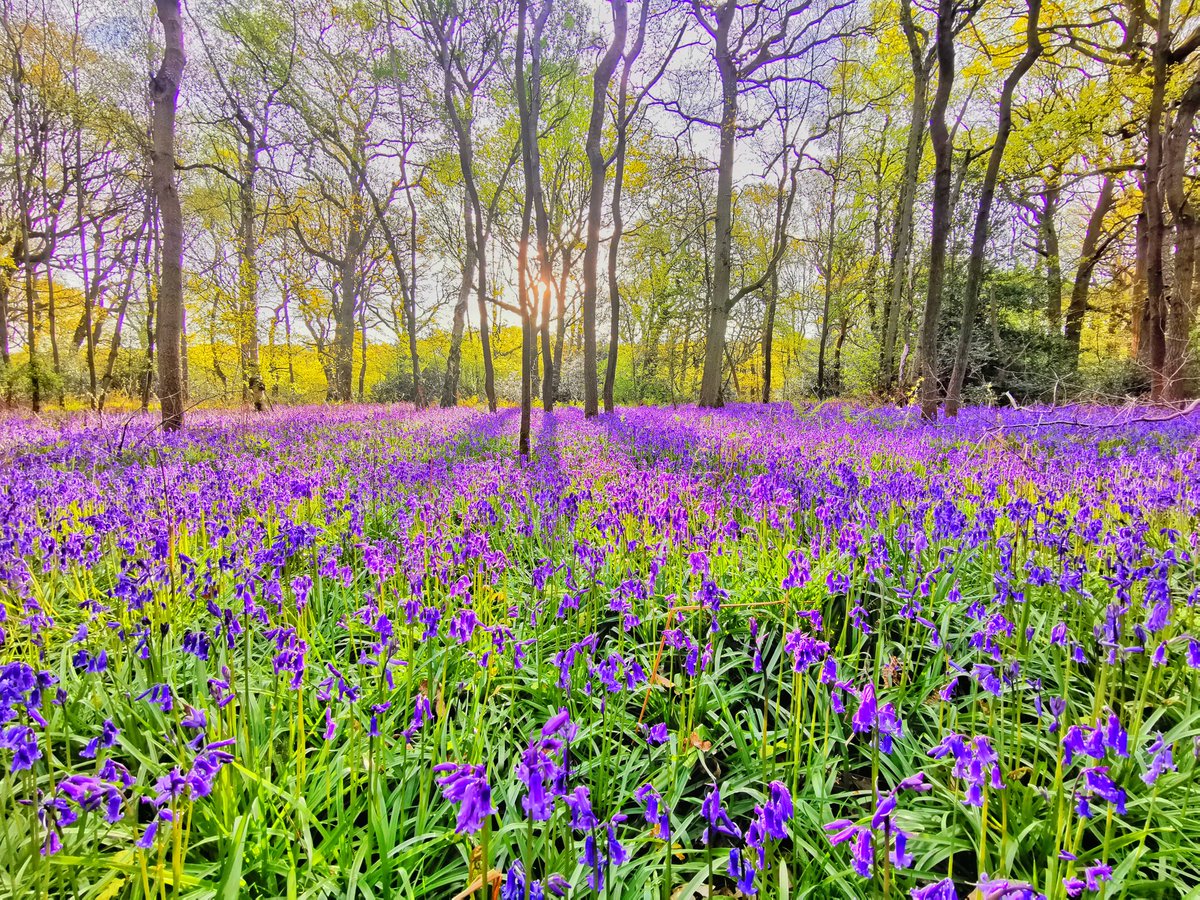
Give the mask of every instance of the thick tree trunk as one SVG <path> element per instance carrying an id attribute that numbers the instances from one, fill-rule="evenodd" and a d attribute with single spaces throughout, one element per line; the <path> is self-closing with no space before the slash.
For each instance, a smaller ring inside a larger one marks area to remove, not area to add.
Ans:
<path id="1" fill-rule="evenodd" d="M 163 61 L 151 84 L 153 105 L 152 146 L 152 181 L 162 225 L 162 258 L 158 296 L 158 386 L 163 428 L 168 431 L 181 429 L 184 422 L 184 395 L 181 345 L 183 310 L 182 264 L 183 238 L 182 212 L 175 177 L 175 122 L 179 87 L 186 61 L 183 44 L 182 20 L 179 0 L 156 0 L 157 15 L 164 29 L 165 45 Z"/>
<path id="2" fill-rule="evenodd" d="M 627 30 L 627 0 L 612 0 L 613 39 L 593 74 L 593 95 L 585 147 L 589 168 L 589 188 L 585 246 L 583 262 L 583 291 L 582 318 L 584 353 L 583 369 L 585 418 L 597 415 L 599 406 L 597 362 L 596 315 L 598 289 L 598 267 L 602 210 L 606 172 L 606 166 L 601 145 L 609 85 L 624 48 Z"/>
<path id="3" fill-rule="evenodd" d="M 1165 199 L 1173 217 L 1174 241 L 1171 277 L 1166 296 L 1166 313 L 1163 400 L 1176 405 L 1186 399 L 1189 392 L 1188 369 L 1191 365 L 1190 336 L 1193 318 L 1193 278 L 1200 225 L 1185 182 L 1192 131 L 1200 105 L 1200 69 L 1185 91 L 1176 109 L 1175 121 L 1168 136 L 1163 171 Z"/>

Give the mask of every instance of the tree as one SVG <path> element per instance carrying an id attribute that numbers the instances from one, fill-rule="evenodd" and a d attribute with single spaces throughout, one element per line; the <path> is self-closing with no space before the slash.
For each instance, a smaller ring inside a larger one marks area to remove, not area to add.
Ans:
<path id="1" fill-rule="evenodd" d="M 1014 93 L 1021 80 L 1044 52 L 1040 36 L 1041 0 L 1027 0 L 1025 51 L 1004 80 L 999 105 L 997 130 L 989 155 L 975 217 L 957 346 L 945 404 L 946 415 L 954 416 L 958 413 L 983 273 L 984 255 L 990 224 L 991 210 L 1001 163 L 1012 126 L 1012 110 Z M 1057 247 L 1053 251 L 1054 265 L 1057 266 Z"/>
<path id="2" fill-rule="evenodd" d="M 151 84 L 153 106 L 152 155 L 152 182 L 162 225 L 162 259 L 157 302 L 158 387 L 163 429 L 170 431 L 181 429 L 184 423 L 184 391 L 182 361 L 183 291 L 182 267 L 183 247 L 183 220 L 175 173 L 175 122 L 180 84 L 186 63 L 181 12 L 179 0 L 156 0 L 157 15 L 164 31 L 164 53 L 162 63 Z"/>
<path id="3" fill-rule="evenodd" d="M 216 28 L 224 53 L 211 47 L 200 27 L 195 28 L 219 90 L 218 113 L 222 136 L 232 137 L 236 148 L 237 168 L 228 168 L 217 160 L 202 164 L 229 179 L 236 191 L 236 242 L 238 250 L 238 284 L 235 323 L 240 354 L 243 399 L 249 399 L 261 411 L 265 386 L 260 369 L 258 331 L 259 320 L 258 299 L 260 274 L 257 259 L 261 218 L 259 188 L 262 154 L 269 150 L 275 110 L 291 79 L 295 63 L 297 31 L 294 7 L 289 21 L 269 3 L 255 8 L 245 9 L 222 5 L 213 12 Z"/>
<path id="4" fill-rule="evenodd" d="M 599 403 L 597 372 L 596 307 L 598 292 L 598 268 L 602 207 L 607 167 L 601 144 L 608 88 L 619 60 L 623 56 L 628 24 L 627 0 L 612 0 L 613 38 L 593 74 L 593 93 L 586 142 L 586 150 L 589 167 L 589 184 L 585 251 L 583 261 L 584 416 L 597 416 Z M 644 9 L 649 0 L 642 0 Z"/>
<path id="5" fill-rule="evenodd" d="M 955 77 L 955 58 L 954 37 L 975 13 L 978 7 L 966 5 L 959 0 L 939 0 L 935 36 L 938 81 L 930 114 L 930 130 L 935 160 L 931 232 L 926 296 L 919 336 L 920 410 L 925 420 L 934 420 L 939 403 L 939 386 L 937 362 L 937 336 L 946 263 L 947 244 L 951 227 L 952 205 L 953 146 L 946 115 Z"/>
<path id="6" fill-rule="evenodd" d="M 720 120 L 713 122 L 693 113 L 687 119 L 719 129 L 713 284 L 705 341 L 704 366 L 698 401 L 701 407 L 721 406 L 726 332 L 729 313 L 739 298 L 731 292 L 733 207 L 735 151 L 739 130 L 746 126 L 739 122 L 739 104 L 744 94 L 766 90 L 784 61 L 800 59 L 842 34 L 836 29 L 830 29 L 837 14 L 849 4 L 835 0 L 819 4 L 812 0 L 796 3 L 744 2 L 733 0 L 719 4 L 693 0 L 689 4 L 695 21 L 710 40 L 720 91 Z"/>

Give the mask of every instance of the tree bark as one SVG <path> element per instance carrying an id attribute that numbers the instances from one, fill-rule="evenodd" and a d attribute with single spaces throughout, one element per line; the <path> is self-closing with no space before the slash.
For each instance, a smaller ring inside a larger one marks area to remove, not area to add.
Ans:
<path id="1" fill-rule="evenodd" d="M 474 256 L 474 240 L 472 236 L 467 245 L 466 252 L 462 265 L 462 275 L 458 295 L 453 312 L 449 349 L 447 354 L 446 371 L 441 400 L 441 407 L 446 408 L 457 405 L 457 393 L 461 367 L 461 347 L 465 323 L 465 316 L 472 283 L 472 276 L 476 267 Z M 467 232 L 473 235 L 473 215 L 470 203 L 466 202 L 464 206 L 464 216 Z"/>
<path id="2" fill-rule="evenodd" d="M 990 215 L 1001 164 L 1012 126 L 1013 96 L 1020 81 L 1043 53 L 1039 27 L 1041 0 L 1027 0 L 1026 49 L 1014 68 L 1005 79 L 1000 98 L 997 132 L 990 151 L 974 224 L 963 303 L 962 318 L 952 373 L 946 397 L 945 410 L 948 416 L 958 415 L 982 280 L 984 256 L 990 227 Z"/>
<path id="3" fill-rule="evenodd" d="M 919 372 L 920 376 L 919 400 L 922 418 L 928 421 L 935 420 L 939 401 L 939 385 L 937 361 L 937 338 L 948 238 L 952 222 L 951 187 L 953 160 L 953 147 L 946 121 L 946 114 L 955 75 L 954 26 L 958 7 L 956 0 L 939 0 L 935 38 L 938 73 L 938 81 L 930 114 L 930 131 L 935 159 L 929 266 L 925 303 L 918 339 Z"/>
<path id="4" fill-rule="evenodd" d="M 896 382 L 896 347 L 901 307 L 908 278 L 908 269 L 913 239 L 916 189 L 925 139 L 925 119 L 928 89 L 933 58 L 918 42 L 916 28 L 912 18 L 911 0 L 901 0 L 901 23 L 910 51 L 910 63 L 913 76 L 913 92 L 904 167 L 902 171 L 893 227 L 894 242 L 890 268 L 881 350 L 880 387 L 885 391 L 890 390 Z"/>
<path id="5" fill-rule="evenodd" d="M 175 122 L 179 88 L 185 65 L 182 21 L 179 0 L 156 0 L 157 14 L 164 31 L 165 44 L 163 61 L 151 84 L 153 107 L 152 145 L 152 181 L 162 224 L 162 257 L 158 294 L 157 342 L 158 346 L 158 387 L 163 429 L 170 431 L 181 429 L 184 423 L 182 352 L 183 287 L 182 278 L 183 230 L 182 213 L 175 176 Z"/>
<path id="6" fill-rule="evenodd" d="M 620 243 L 623 233 L 622 199 L 628 130 L 630 123 L 627 112 L 629 83 L 631 70 L 644 45 L 650 3 L 643 0 L 640 11 L 638 33 L 631 50 L 624 56 L 618 100 L 616 123 L 616 144 L 614 154 L 614 171 L 611 210 L 613 228 L 609 243 L 607 264 L 610 307 L 610 324 L 603 393 L 605 413 L 612 413 L 615 405 L 615 381 L 619 343 L 620 307 L 620 290 L 617 275 Z"/>
<path id="7" fill-rule="evenodd" d="M 1083 324 L 1086 314 L 1092 276 L 1102 251 L 1101 238 L 1105 218 L 1113 206 L 1114 179 L 1107 175 L 1102 182 L 1100 194 L 1089 218 L 1081 246 L 1080 256 L 1072 286 L 1070 301 L 1066 312 L 1064 333 L 1073 369 L 1078 368 Z"/>
<path id="8" fill-rule="evenodd" d="M 1143 193 L 1143 207 L 1146 217 L 1146 303 L 1141 336 L 1151 374 L 1151 402 L 1162 402 L 1165 393 L 1166 335 L 1167 314 L 1163 253 L 1166 227 L 1164 217 L 1161 175 L 1164 149 L 1163 124 L 1165 100 L 1168 79 L 1167 56 L 1169 45 L 1171 0 L 1161 0 L 1158 13 L 1157 37 L 1152 50 L 1152 67 L 1151 90 L 1146 129 L 1147 146 Z"/>
<path id="9" fill-rule="evenodd" d="M 762 403 L 767 404 L 771 402 L 771 398 L 773 371 L 773 346 L 779 284 L 778 270 L 774 270 L 771 275 L 767 296 L 762 343 L 763 366 L 762 385 Z"/>
<path id="10" fill-rule="evenodd" d="M 729 44 L 729 31 L 738 5 L 731 0 L 719 9 L 714 35 L 716 60 L 722 96 L 716 190 L 713 287 L 709 308 L 702 375 L 698 401 L 700 408 L 716 408 L 723 405 L 722 389 L 725 343 L 731 293 L 733 172 L 734 165 L 738 108 L 737 70 Z"/>
<path id="11" fill-rule="evenodd" d="M 612 0 L 613 38 L 596 68 L 592 78 L 593 92 L 585 149 L 589 167 L 589 188 L 585 246 L 583 261 L 583 300 L 582 305 L 584 357 L 583 367 L 584 395 L 584 415 L 589 418 L 598 414 L 599 404 L 597 361 L 596 310 L 598 291 L 598 267 L 603 199 L 606 175 L 606 164 L 601 145 L 609 84 L 624 49 L 627 30 L 627 0 Z"/>
<path id="12" fill-rule="evenodd" d="M 1200 70 L 1197 71 L 1176 107 L 1175 121 L 1168 136 L 1162 176 L 1166 201 L 1173 217 L 1174 241 L 1171 279 L 1166 294 L 1166 312 L 1163 401 L 1176 405 L 1186 399 L 1189 392 L 1187 370 L 1192 363 L 1190 351 L 1190 335 L 1193 318 L 1193 270 L 1195 266 L 1197 237 L 1200 232 L 1194 205 L 1191 201 L 1185 179 L 1193 127 L 1200 107 Z"/>
<path id="13" fill-rule="evenodd" d="M 1038 224 L 1042 237 L 1042 245 L 1046 263 L 1047 285 L 1047 304 L 1046 311 L 1048 324 L 1055 333 L 1059 332 L 1062 326 L 1062 307 L 1063 283 L 1059 241 L 1056 218 L 1061 196 L 1061 187 L 1058 180 L 1058 173 L 1056 171 L 1051 179 L 1047 182 L 1042 193 L 1042 203 L 1038 214 Z"/>

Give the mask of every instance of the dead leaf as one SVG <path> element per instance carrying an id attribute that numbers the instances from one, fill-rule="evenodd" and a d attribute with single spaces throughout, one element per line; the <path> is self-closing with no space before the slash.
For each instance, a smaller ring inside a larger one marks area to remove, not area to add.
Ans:
<path id="1" fill-rule="evenodd" d="M 702 752 L 708 752 L 712 746 L 710 741 L 702 740 L 694 730 L 689 737 L 688 740 L 689 745 L 700 750 Z"/>
<path id="2" fill-rule="evenodd" d="M 477 877 L 461 891 L 453 897 L 453 900 L 464 900 L 477 891 L 483 886 L 483 881 L 481 877 Z M 493 890 L 493 894 L 498 893 L 499 888 L 504 876 L 502 872 L 498 870 L 492 869 L 488 873 L 488 880 Z"/>

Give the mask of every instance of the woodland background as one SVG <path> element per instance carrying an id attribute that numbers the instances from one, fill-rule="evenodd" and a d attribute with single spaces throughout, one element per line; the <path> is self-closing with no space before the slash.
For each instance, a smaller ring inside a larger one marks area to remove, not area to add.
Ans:
<path id="1" fill-rule="evenodd" d="M 615 404 L 796 400 L 839 396 L 979 403 L 1024 403 L 1140 396 L 1177 403 L 1192 394 L 1199 151 L 1194 117 L 1200 104 L 1200 11 L 1193 0 L 1088 4 L 998 0 L 806 0 L 798 3 L 541 0 L 275 0 L 127 3 L 74 0 L 4 0 L 0 113 L 0 374 L 6 403 L 149 406 L 158 392 L 159 348 L 180 341 L 183 394 L 190 405 L 335 400 L 517 402 L 583 402 L 587 411 Z M 182 292 L 162 282 L 174 252 L 158 189 L 178 190 Z M 154 182 L 156 105 L 172 99 L 179 94 L 165 155 L 167 181 Z M 187 63 L 174 72 L 162 24 L 175 24 Z"/>

